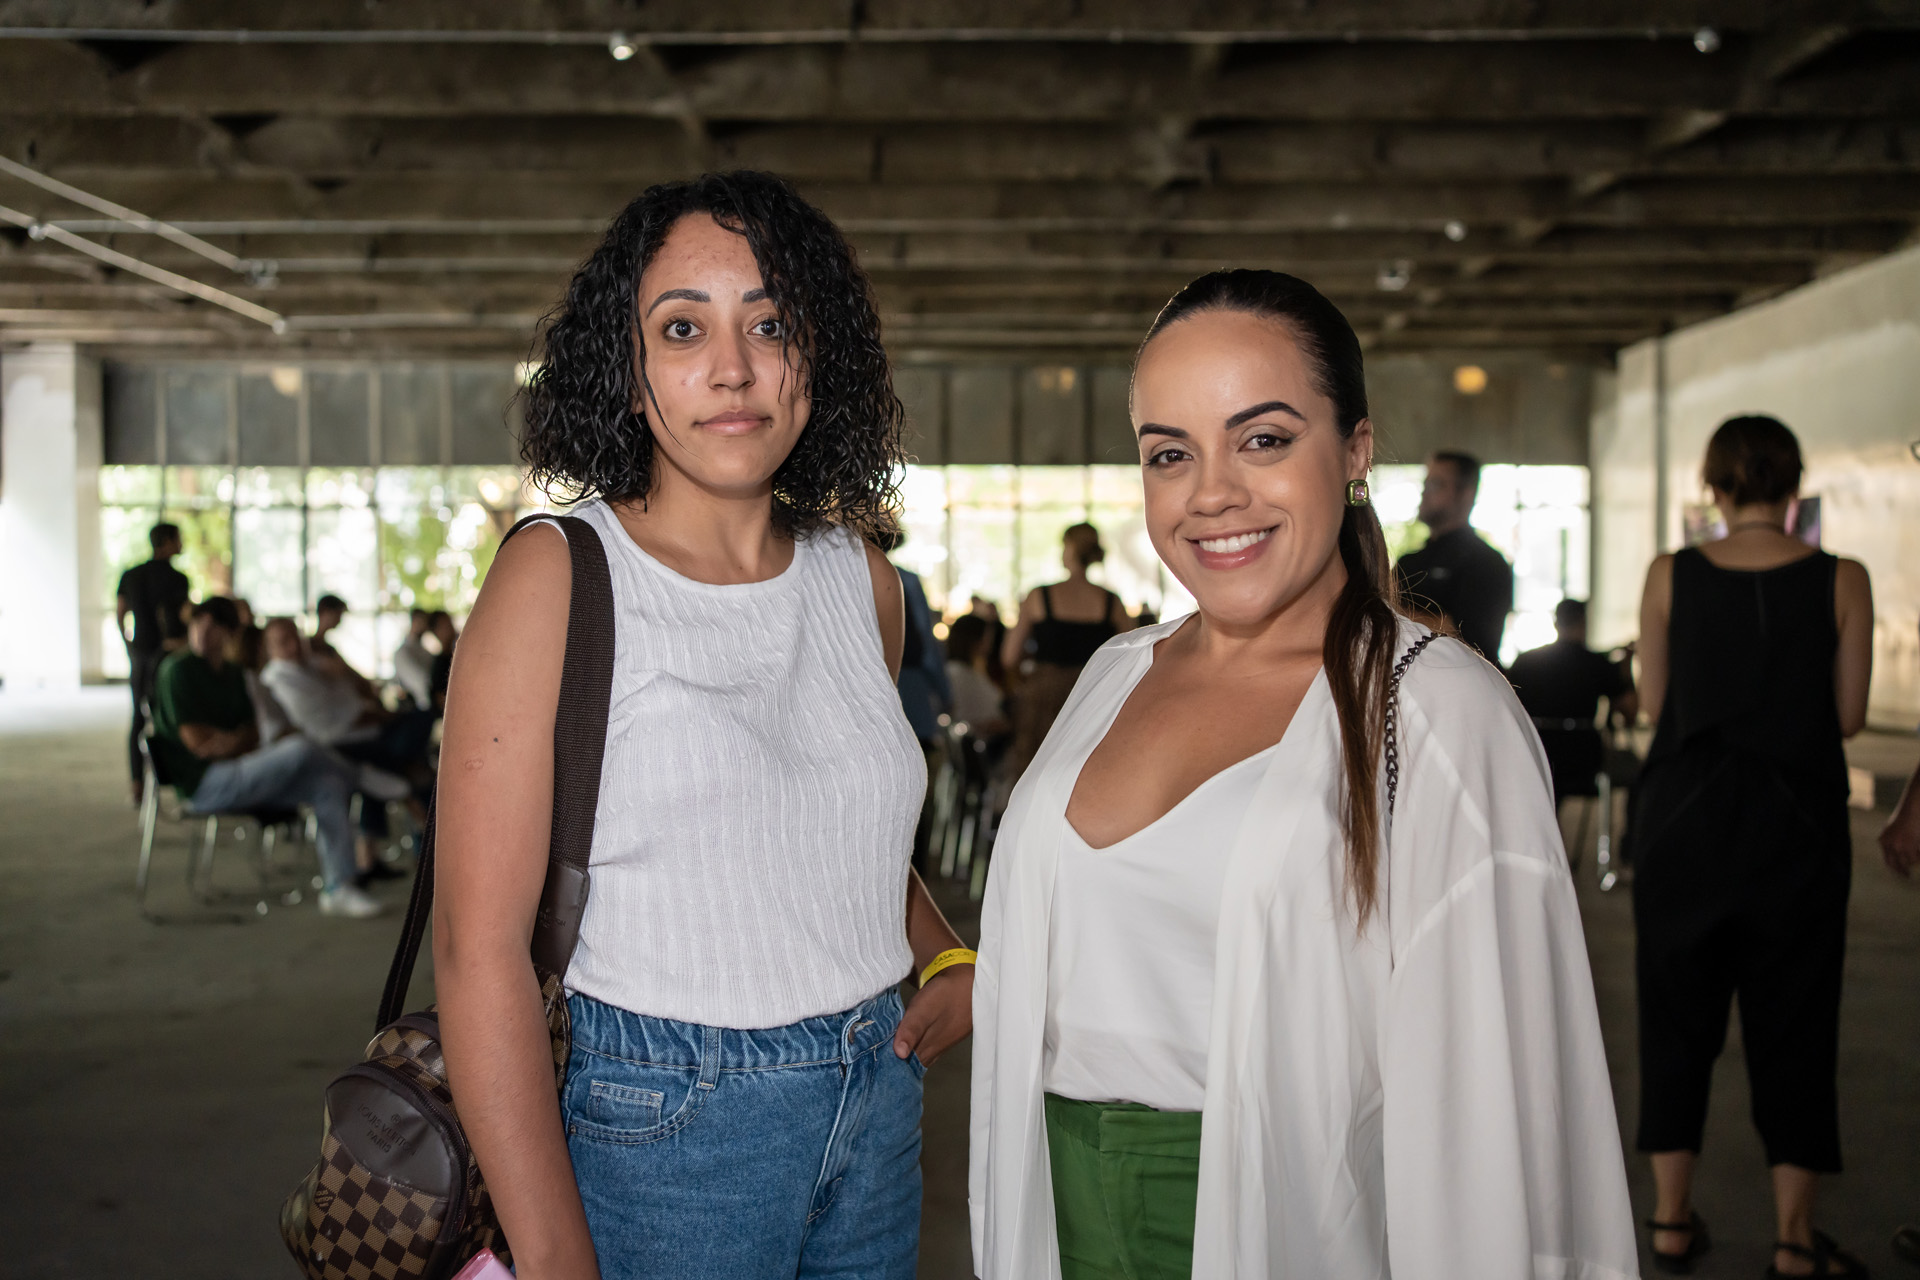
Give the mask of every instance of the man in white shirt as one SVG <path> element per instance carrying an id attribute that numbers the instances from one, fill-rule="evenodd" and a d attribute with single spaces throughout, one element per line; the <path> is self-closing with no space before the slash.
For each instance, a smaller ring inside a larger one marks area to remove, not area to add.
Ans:
<path id="1" fill-rule="evenodd" d="M 411 609 L 408 636 L 394 653 L 395 678 L 413 699 L 416 706 L 424 709 L 432 707 L 431 685 L 435 654 L 423 643 L 432 619 L 432 612 L 419 608 Z"/>
<path id="2" fill-rule="evenodd" d="M 361 834 L 369 840 L 383 840 L 389 832 L 384 800 L 404 797 L 418 822 L 425 823 L 424 797 L 431 790 L 432 776 L 425 759 L 434 719 L 430 711 L 389 712 L 347 679 L 326 672 L 310 658 L 306 641 L 291 618 L 275 618 L 266 625 L 264 640 L 269 660 L 261 673 L 261 682 L 275 696 L 296 728 L 316 741 L 333 748 L 348 759 L 372 767 L 376 774 L 397 775 L 404 789 L 391 795 L 370 789 L 361 809 Z M 397 873 L 362 854 L 361 874 L 371 877 Z"/>
<path id="3" fill-rule="evenodd" d="M 387 713 L 342 679 L 323 673 L 310 661 L 305 640 L 291 618 L 275 618 L 266 625 L 264 641 L 269 660 L 261 672 L 261 680 L 300 731 L 323 745 L 334 746 L 376 738 Z"/>

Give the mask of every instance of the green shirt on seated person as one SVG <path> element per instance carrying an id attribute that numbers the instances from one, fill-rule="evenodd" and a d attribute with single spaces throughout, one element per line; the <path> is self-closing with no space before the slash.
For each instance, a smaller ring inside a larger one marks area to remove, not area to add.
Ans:
<path id="1" fill-rule="evenodd" d="M 152 744 L 158 767 L 167 775 L 183 800 L 192 797 L 211 762 L 197 756 L 180 740 L 181 725 L 195 724 L 226 732 L 253 723 L 254 712 L 241 667 L 228 662 L 216 669 L 207 660 L 189 650 L 179 650 L 163 660 L 157 675 L 152 709 L 155 734 Z"/>

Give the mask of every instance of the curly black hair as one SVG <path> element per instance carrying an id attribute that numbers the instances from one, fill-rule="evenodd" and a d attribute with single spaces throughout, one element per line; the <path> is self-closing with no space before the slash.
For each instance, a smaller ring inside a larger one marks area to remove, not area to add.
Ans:
<path id="1" fill-rule="evenodd" d="M 808 425 L 773 478 L 775 527 L 784 534 L 802 536 L 830 525 L 844 525 L 875 541 L 897 531 L 904 409 L 894 389 L 869 282 L 839 229 L 780 176 L 736 170 L 648 188 L 613 220 L 600 246 L 575 274 L 562 301 L 544 322 L 538 365 L 524 392 L 525 431 L 520 451 L 533 483 L 567 504 L 598 496 L 619 500 L 645 499 L 653 483 L 653 427 L 634 404 L 653 402 L 638 353 L 637 296 L 639 277 L 681 217 L 704 212 L 747 240 L 797 358 L 812 403 Z"/>

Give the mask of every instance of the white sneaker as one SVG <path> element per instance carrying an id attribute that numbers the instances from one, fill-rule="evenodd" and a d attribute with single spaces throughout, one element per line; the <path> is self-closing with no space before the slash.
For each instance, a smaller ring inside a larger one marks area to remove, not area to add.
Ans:
<path id="1" fill-rule="evenodd" d="M 318 898 L 320 914 L 356 919 L 364 919 L 380 916 L 385 909 L 382 904 L 362 890 L 350 885 L 342 885 L 336 888 L 323 891 Z"/>
<path id="2" fill-rule="evenodd" d="M 412 789 L 404 778 L 375 766 L 362 764 L 357 771 L 357 788 L 368 796 L 381 801 L 405 801 L 412 793 Z"/>

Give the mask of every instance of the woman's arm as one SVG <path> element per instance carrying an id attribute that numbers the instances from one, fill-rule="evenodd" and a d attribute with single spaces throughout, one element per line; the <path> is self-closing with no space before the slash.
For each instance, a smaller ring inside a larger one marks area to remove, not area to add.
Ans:
<path id="1" fill-rule="evenodd" d="M 1841 558 L 1837 565 L 1835 585 L 1835 612 L 1838 635 L 1835 669 L 1836 704 L 1843 738 L 1851 738 L 1865 727 L 1871 671 L 1874 617 L 1869 574 L 1859 562 Z"/>
<path id="2" fill-rule="evenodd" d="M 571 581 L 570 555 L 558 530 L 536 525 L 504 546 L 494 561 L 457 650 L 447 703 L 437 801 L 433 938 L 436 990 L 449 1080 L 460 1114 L 512 1250 L 519 1280 L 598 1280 L 597 1264 L 564 1138 L 546 1022 L 529 951 L 535 913 L 546 873 L 552 806 L 553 734 L 565 648 Z"/>
<path id="3" fill-rule="evenodd" d="M 971 1032 L 972 965 L 955 965 L 941 972 L 912 998 L 895 1034 L 894 1051 L 903 1059 L 918 1050 L 922 1064 L 930 1066 L 938 1056 Z M 904 648 L 904 591 L 898 573 L 882 553 L 870 544 L 866 548 L 883 651 L 890 676 L 897 682 Z M 940 952 L 962 945 L 916 872 L 910 871 L 906 903 L 906 932 L 914 957 L 915 975 Z"/>
<path id="4" fill-rule="evenodd" d="M 1028 593 L 1020 606 L 1014 627 L 1008 630 L 1002 645 L 1002 662 L 1011 679 L 1018 669 L 1035 623 L 1042 617 L 1044 605 L 1040 593 L 1038 589 Z"/>
<path id="5" fill-rule="evenodd" d="M 1640 613 L 1640 633 L 1635 650 L 1639 665 L 1638 693 L 1640 706 L 1651 723 L 1658 724 L 1670 674 L 1668 635 L 1672 600 L 1673 558 L 1670 554 L 1657 557 L 1648 570 Z"/>
<path id="6" fill-rule="evenodd" d="M 1117 594 L 1109 593 L 1108 597 L 1109 607 L 1109 621 L 1116 629 L 1117 633 L 1123 634 L 1135 629 L 1138 624 L 1136 619 L 1128 613 L 1123 603 Z"/>

